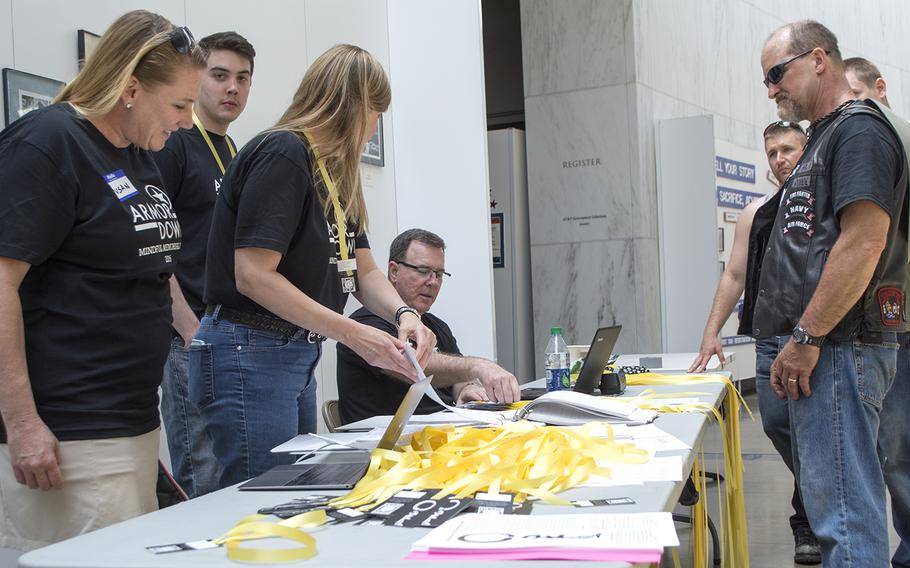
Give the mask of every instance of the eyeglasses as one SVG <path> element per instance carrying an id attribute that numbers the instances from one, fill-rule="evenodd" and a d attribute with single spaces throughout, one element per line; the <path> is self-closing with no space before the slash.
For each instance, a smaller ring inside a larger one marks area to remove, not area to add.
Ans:
<path id="1" fill-rule="evenodd" d="M 763 137 L 767 137 L 770 132 L 777 129 L 792 129 L 796 130 L 805 136 L 805 132 L 802 127 L 798 122 L 790 121 L 776 121 L 771 123 L 764 129 L 763 133 Z"/>
<path id="2" fill-rule="evenodd" d="M 777 84 L 782 80 L 786 70 L 786 66 L 790 63 L 812 52 L 815 48 L 809 50 L 794 56 L 784 61 L 773 66 L 769 69 L 763 82 L 766 88 L 768 88 L 770 84 Z M 825 50 L 826 55 L 830 53 L 828 50 Z"/>
<path id="3" fill-rule="evenodd" d="M 184 27 L 175 28 L 169 35 L 169 41 L 177 53 L 186 54 L 192 50 L 196 43 L 193 35 L 188 28 L 184 26 Z"/>
<path id="4" fill-rule="evenodd" d="M 413 265 L 404 261 L 396 260 L 395 262 L 417 272 L 425 278 L 429 278 L 431 274 L 435 274 L 438 280 L 442 281 L 444 277 L 451 277 L 451 274 L 441 269 L 435 270 L 429 267 Z"/>

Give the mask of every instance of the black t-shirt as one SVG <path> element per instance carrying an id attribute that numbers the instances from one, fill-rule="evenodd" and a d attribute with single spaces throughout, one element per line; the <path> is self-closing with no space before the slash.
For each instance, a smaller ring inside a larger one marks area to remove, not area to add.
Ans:
<path id="1" fill-rule="evenodd" d="M 181 244 L 179 225 L 151 153 L 134 147 L 116 148 L 87 120 L 80 117 L 66 102 L 29 113 L 0 134 L 0 255 L 32 264 L 20 288 L 28 372 L 39 415 L 61 441 L 134 436 L 152 431 L 159 423 L 157 390 L 172 334 L 168 280 Z"/>
<path id="2" fill-rule="evenodd" d="M 273 250 L 282 254 L 277 270 L 295 286 L 320 304 L 339 313 L 343 310 L 348 295 L 341 292 L 340 278 L 336 268 L 337 249 L 334 219 L 329 226 L 314 186 L 308 147 L 302 138 L 291 132 L 280 131 L 259 135 L 245 145 L 228 167 L 215 208 L 209 240 L 206 267 L 205 302 L 210 305 L 219 304 L 235 309 L 272 316 L 276 316 L 237 290 L 234 269 L 234 249 L 252 247 Z M 354 258 L 354 248 L 370 248 L 366 235 L 355 236 L 358 228 L 349 222 L 346 233 L 349 258 Z"/>
<path id="3" fill-rule="evenodd" d="M 345 345 L 337 343 L 337 383 L 339 395 L 339 407 L 342 423 L 349 423 L 379 415 L 394 415 L 410 385 L 387 375 L 380 369 L 370 365 Z M 436 316 L 426 312 L 422 317 L 422 323 L 437 336 L 437 351 L 448 354 L 461 355 L 457 343 L 448 325 Z M 350 317 L 360 323 L 371 326 L 397 337 L 397 330 L 395 326 L 364 308 L 359 308 Z M 443 410 L 443 407 L 424 396 L 417 407 L 416 414 L 428 414 Z M 442 399 L 448 404 L 452 404 L 452 393 L 450 388 L 436 389 Z"/>
<path id="4" fill-rule="evenodd" d="M 833 134 L 831 141 L 831 182 L 832 202 L 835 214 L 839 214 L 846 205 L 862 200 L 870 200 L 886 211 L 893 219 L 901 213 L 896 209 L 899 196 L 894 190 L 903 170 L 903 154 L 899 141 L 886 123 L 871 116 L 860 114 L 844 120 Z M 829 121 L 821 125 L 820 131 L 831 125 Z"/>
<path id="5" fill-rule="evenodd" d="M 169 138 L 163 150 L 154 155 L 161 173 L 165 189 L 169 194 L 183 232 L 183 246 L 176 258 L 175 274 L 190 308 L 200 317 L 206 308 L 203 302 L 206 250 L 214 205 L 221 186 L 223 175 L 208 145 L 195 125 L 194 127 L 174 132 Z M 207 133 L 224 166 L 228 166 L 232 158 L 228 144 L 228 137 L 209 132 Z"/>

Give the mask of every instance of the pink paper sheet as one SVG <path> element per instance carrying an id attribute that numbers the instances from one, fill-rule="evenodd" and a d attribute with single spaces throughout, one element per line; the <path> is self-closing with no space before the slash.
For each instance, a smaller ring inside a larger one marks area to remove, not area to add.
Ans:
<path id="1" fill-rule="evenodd" d="M 618 550 L 604 551 L 573 549 L 565 550 L 512 551 L 492 552 L 474 552 L 464 553 L 412 551 L 404 559 L 411 560 L 559 560 L 566 560 L 643 563 L 659 563 L 661 558 L 662 550 Z"/>

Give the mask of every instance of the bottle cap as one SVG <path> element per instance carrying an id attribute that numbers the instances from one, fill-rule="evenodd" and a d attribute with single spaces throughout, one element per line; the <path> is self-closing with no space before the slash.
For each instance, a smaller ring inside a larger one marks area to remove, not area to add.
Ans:
<path id="1" fill-rule="evenodd" d="M 551 327 L 551 334 L 561 334 L 561 327 L 555 326 L 556 327 Z"/>

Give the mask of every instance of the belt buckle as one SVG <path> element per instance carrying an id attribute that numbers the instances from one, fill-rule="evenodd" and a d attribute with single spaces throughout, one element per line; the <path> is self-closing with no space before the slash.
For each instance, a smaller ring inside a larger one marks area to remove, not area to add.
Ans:
<path id="1" fill-rule="evenodd" d="M 324 340 L 323 336 L 313 331 L 307 331 L 307 341 L 312 344 L 318 343 Z"/>

